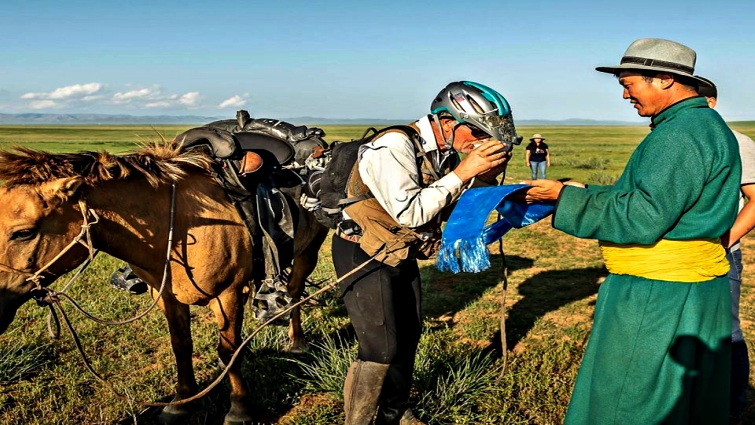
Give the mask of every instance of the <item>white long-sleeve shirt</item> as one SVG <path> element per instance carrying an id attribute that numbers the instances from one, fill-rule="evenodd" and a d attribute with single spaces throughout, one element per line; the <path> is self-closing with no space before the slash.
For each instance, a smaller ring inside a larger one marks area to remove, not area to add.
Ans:
<path id="1" fill-rule="evenodd" d="M 379 203 L 398 224 L 412 228 L 420 226 L 428 222 L 441 212 L 463 188 L 463 182 L 455 173 L 451 172 L 426 188 L 421 187 L 422 177 L 418 169 L 414 146 L 409 136 L 399 132 L 389 132 L 360 147 L 358 168 L 363 181 Z M 428 116 L 416 122 L 424 150 L 433 160 L 436 165 L 441 161 L 452 159 L 446 157 L 440 152 Z"/>

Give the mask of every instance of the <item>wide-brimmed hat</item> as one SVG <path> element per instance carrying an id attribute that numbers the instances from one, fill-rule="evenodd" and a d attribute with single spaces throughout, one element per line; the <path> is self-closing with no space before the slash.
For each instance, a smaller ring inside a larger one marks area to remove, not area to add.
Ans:
<path id="1" fill-rule="evenodd" d="M 540 135 L 541 134 L 536 133 L 528 140 L 533 141 L 536 139 L 545 140 L 545 138 Z"/>
<path id="2" fill-rule="evenodd" d="M 701 96 L 708 97 L 717 98 L 717 87 L 713 82 L 706 78 L 699 76 L 695 76 L 699 79 L 704 81 L 708 85 L 701 85 L 698 89 L 698 94 Z"/>
<path id="3" fill-rule="evenodd" d="M 696 59 L 696 52 L 692 49 L 679 43 L 665 39 L 647 38 L 634 41 L 626 50 L 620 64 L 612 67 L 597 67 L 596 71 L 615 74 L 624 70 L 648 70 L 669 73 L 690 78 L 703 85 L 709 85 L 706 81 L 694 75 Z"/>

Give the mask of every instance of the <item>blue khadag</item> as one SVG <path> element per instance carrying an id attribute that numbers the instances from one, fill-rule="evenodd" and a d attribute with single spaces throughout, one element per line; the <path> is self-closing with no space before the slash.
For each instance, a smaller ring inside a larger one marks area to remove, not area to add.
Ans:
<path id="1" fill-rule="evenodd" d="M 516 184 L 472 189 L 465 191 L 458 201 L 443 231 L 441 247 L 437 257 L 437 266 L 441 271 L 464 272 L 479 272 L 490 268 L 490 260 L 487 245 L 498 240 L 512 228 L 521 228 L 539 221 L 553 213 L 555 202 L 527 204 L 513 201 L 511 194 L 531 186 L 522 184 Z M 487 224 L 488 218 L 492 212 L 497 212 L 501 219 L 491 224 Z"/>

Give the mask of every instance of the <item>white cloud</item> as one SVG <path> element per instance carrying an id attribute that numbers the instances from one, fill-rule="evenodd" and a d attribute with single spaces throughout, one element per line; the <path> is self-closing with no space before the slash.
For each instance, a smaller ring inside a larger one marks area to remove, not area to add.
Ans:
<path id="1" fill-rule="evenodd" d="M 164 93 L 159 85 L 141 86 L 127 85 L 117 92 L 113 93 L 105 90 L 106 86 L 100 83 L 89 83 L 87 84 L 78 84 L 57 88 L 50 92 L 30 92 L 22 94 L 20 98 L 27 101 L 23 107 L 35 109 L 78 107 L 116 106 L 130 109 L 147 108 L 163 108 L 192 109 L 201 106 L 204 97 L 197 91 L 187 91 L 182 94 L 178 93 Z M 234 103 L 243 104 L 245 95 L 237 98 Z M 234 102 L 228 105 L 233 106 Z"/>
<path id="2" fill-rule="evenodd" d="M 49 99 L 66 99 L 91 95 L 99 92 L 105 87 L 99 83 L 89 83 L 84 85 L 78 84 L 64 87 L 56 89 L 49 94 Z"/>
<path id="3" fill-rule="evenodd" d="M 232 107 L 239 107 L 244 106 L 247 102 L 246 98 L 239 95 L 235 95 L 225 100 L 219 104 L 218 108 L 220 109 Z"/>
<path id="4" fill-rule="evenodd" d="M 166 101 L 159 101 L 155 102 L 146 103 L 143 107 L 150 108 L 162 108 L 166 107 L 171 106 L 171 103 Z"/>
<path id="5" fill-rule="evenodd" d="M 35 99 L 42 98 L 47 96 L 47 94 L 43 93 L 26 93 L 21 96 L 21 99 Z"/>
<path id="6" fill-rule="evenodd" d="M 22 99 L 36 99 L 59 100 L 63 100 L 83 97 L 93 95 L 103 90 L 104 85 L 97 83 L 90 83 L 86 84 L 77 84 L 58 88 L 49 93 L 37 92 L 26 93 L 21 96 Z"/>
<path id="7" fill-rule="evenodd" d="M 118 92 L 113 95 L 113 100 L 117 101 L 126 102 L 132 99 L 141 98 L 147 97 L 153 95 L 158 95 L 160 92 L 159 88 L 144 88 L 142 89 L 134 90 L 126 92 Z"/>
<path id="8" fill-rule="evenodd" d="M 187 106 L 196 106 L 200 96 L 199 97 L 199 92 L 190 92 L 185 94 L 180 97 L 179 102 L 180 103 Z"/>
<path id="9" fill-rule="evenodd" d="M 58 105 L 55 101 L 51 100 L 35 100 L 31 102 L 30 101 L 29 107 L 33 109 L 45 109 L 54 108 L 58 106 Z"/>

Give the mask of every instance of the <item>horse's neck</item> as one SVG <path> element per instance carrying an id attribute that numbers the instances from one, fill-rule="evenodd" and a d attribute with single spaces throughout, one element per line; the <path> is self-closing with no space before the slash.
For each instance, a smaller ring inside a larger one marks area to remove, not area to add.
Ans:
<path id="1" fill-rule="evenodd" d="M 87 206 L 95 211 L 99 217 L 99 223 L 92 226 L 96 248 L 132 264 L 148 264 L 158 252 L 162 252 L 159 258 L 164 258 L 168 234 L 171 198 L 171 188 L 167 185 L 161 185 L 157 189 L 150 187 L 144 179 L 133 178 L 126 180 L 120 180 L 103 183 L 87 194 Z"/>
<path id="2" fill-rule="evenodd" d="M 107 182 L 91 190 L 87 197 L 89 204 L 101 217 L 100 224 L 94 225 L 97 247 L 107 253 L 144 269 L 163 268 L 167 247 L 169 230 L 173 230 L 173 248 L 182 243 L 195 244 L 196 233 L 191 229 L 200 228 L 205 229 L 209 226 L 219 226 L 225 229 L 231 227 L 246 232 L 243 222 L 223 190 L 206 175 L 201 173 L 193 173 L 176 183 L 176 192 L 174 217 L 171 221 L 172 189 L 171 184 L 163 184 L 156 188 L 149 186 L 145 179 L 137 177 Z"/>

